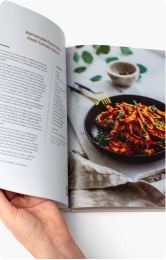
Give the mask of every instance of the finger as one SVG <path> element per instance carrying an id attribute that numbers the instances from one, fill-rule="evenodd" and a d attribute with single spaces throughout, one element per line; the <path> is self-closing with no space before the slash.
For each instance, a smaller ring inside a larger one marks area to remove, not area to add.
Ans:
<path id="1" fill-rule="evenodd" d="M 5 190 L 2 192 L 5 194 L 9 201 L 11 201 L 14 197 L 18 196 L 18 193 L 13 192 Z"/>
<path id="2" fill-rule="evenodd" d="M 13 207 L 6 197 L 2 190 L 0 190 L 0 217 L 3 223 L 6 225 L 6 223 L 10 222 L 12 218 L 13 215 L 17 209 Z"/>
<path id="3" fill-rule="evenodd" d="M 14 197 L 11 201 L 10 201 L 12 205 L 18 208 L 26 208 L 26 204 L 25 197 L 19 196 Z"/>
<path id="4" fill-rule="evenodd" d="M 21 208 L 27 208 L 36 206 L 45 201 L 47 200 L 42 198 L 30 196 L 27 195 L 23 197 L 19 196 L 14 197 L 11 201 L 11 204 L 16 207 Z"/>

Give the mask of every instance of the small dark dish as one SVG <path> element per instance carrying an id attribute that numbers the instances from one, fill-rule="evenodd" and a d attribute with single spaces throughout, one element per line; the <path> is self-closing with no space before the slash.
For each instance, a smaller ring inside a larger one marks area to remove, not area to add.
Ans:
<path id="1" fill-rule="evenodd" d="M 89 140 L 95 148 L 109 157 L 125 162 L 130 163 L 148 163 L 163 159 L 165 156 L 165 150 L 151 154 L 152 155 L 131 155 L 115 153 L 114 151 L 110 151 L 99 145 L 94 141 L 94 137 L 96 136 L 98 132 L 98 128 L 96 124 L 96 121 L 99 114 L 105 110 L 106 110 L 101 102 L 98 106 L 95 105 L 91 107 L 85 116 L 84 121 L 84 129 L 87 136 Z M 147 106 L 150 106 L 155 105 L 159 110 L 164 111 L 165 111 L 165 104 L 157 100 L 147 97 L 136 95 L 116 95 L 118 96 L 109 97 L 112 103 L 111 104 L 114 108 L 116 105 L 116 103 L 120 103 L 125 102 L 132 104 L 135 99 L 137 103 L 141 103 Z"/>

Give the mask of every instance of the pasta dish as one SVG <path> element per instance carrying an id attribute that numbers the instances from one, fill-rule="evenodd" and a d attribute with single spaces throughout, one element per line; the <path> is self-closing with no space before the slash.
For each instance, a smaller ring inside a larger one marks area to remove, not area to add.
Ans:
<path id="1" fill-rule="evenodd" d="M 130 154 L 145 155 L 149 155 L 154 153 L 165 149 L 165 121 L 166 113 L 161 111 L 154 106 L 147 106 L 137 102 L 133 99 L 133 104 L 129 104 L 125 102 L 117 103 L 115 108 L 109 105 L 105 105 L 106 111 L 102 112 L 97 118 L 96 122 L 99 129 L 98 135 L 94 138 L 96 143 L 108 150 L 114 151 L 116 153 L 132 155 Z"/>

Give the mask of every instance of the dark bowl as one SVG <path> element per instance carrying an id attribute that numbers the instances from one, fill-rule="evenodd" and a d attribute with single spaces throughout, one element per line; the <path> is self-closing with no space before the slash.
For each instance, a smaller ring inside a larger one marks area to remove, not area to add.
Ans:
<path id="1" fill-rule="evenodd" d="M 95 148 L 104 154 L 111 158 L 113 158 L 117 160 L 129 163 L 148 163 L 163 159 L 165 156 L 165 150 L 149 155 L 131 155 L 115 153 L 114 151 L 110 151 L 99 145 L 94 141 L 94 137 L 96 136 L 98 132 L 98 128 L 96 124 L 96 121 L 99 114 L 105 110 L 106 110 L 101 102 L 100 103 L 100 104 L 96 106 L 96 105 L 92 106 L 89 110 L 85 116 L 84 121 L 84 129 L 87 136 L 89 140 Z M 127 103 L 133 104 L 133 100 L 136 100 L 137 103 L 141 103 L 146 105 L 149 106 L 155 105 L 159 110 L 164 111 L 165 111 L 165 104 L 157 100 L 147 97 L 136 95 L 119 95 L 111 97 L 110 98 L 112 107 L 116 107 L 116 103 L 128 102 Z"/>

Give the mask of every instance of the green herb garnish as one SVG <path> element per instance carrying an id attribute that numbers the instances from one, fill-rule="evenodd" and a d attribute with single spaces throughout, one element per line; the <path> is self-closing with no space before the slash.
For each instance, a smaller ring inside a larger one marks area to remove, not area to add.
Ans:
<path id="1" fill-rule="evenodd" d="M 134 99 L 133 101 L 134 105 L 137 105 L 137 103 Z"/>
<path id="2" fill-rule="evenodd" d="M 109 120 L 111 121 L 108 121 L 109 126 L 112 127 L 114 126 L 115 121 L 113 120 Z"/>
<path id="3" fill-rule="evenodd" d="M 163 124 L 158 120 L 154 123 L 156 123 L 156 127 L 157 129 L 157 124 L 160 124 L 158 125 L 163 126 Z"/>
<path id="4" fill-rule="evenodd" d="M 105 131 L 104 131 L 101 129 L 100 129 L 97 135 L 94 139 L 97 144 L 101 146 L 105 146 L 108 145 L 108 141 L 111 139 L 108 137 L 107 137 L 109 133 Z"/>
<path id="5" fill-rule="evenodd" d="M 153 113 L 155 112 L 156 109 L 157 111 L 157 106 L 156 108 L 154 104 L 153 106 L 149 106 L 149 110 Z"/>
<path id="6" fill-rule="evenodd" d="M 102 126 L 106 123 L 107 119 L 103 119 L 105 120 L 102 120 L 102 125 L 101 123 Z"/>
<path id="7" fill-rule="evenodd" d="M 124 112 L 122 110 L 118 110 L 118 114 L 116 118 L 117 120 L 121 119 L 119 118 L 123 116 L 122 112 Z"/>
<path id="8" fill-rule="evenodd" d="M 145 137 L 146 132 L 143 130 L 141 130 L 141 137 Z"/>
<path id="9" fill-rule="evenodd" d="M 148 125 L 145 121 L 143 122 L 142 123 L 145 129 L 147 129 Z"/>
<path id="10" fill-rule="evenodd" d="M 162 141 L 157 141 L 157 143 L 163 150 L 164 148 L 164 146 Z"/>
<path id="11" fill-rule="evenodd" d="M 143 130 L 141 130 L 141 136 L 143 139 L 142 149 L 144 149 L 145 136 L 146 132 Z"/>
<path id="12" fill-rule="evenodd" d="M 165 119 L 161 117 L 153 117 L 154 119 L 158 119 L 160 121 L 165 121 Z"/>

